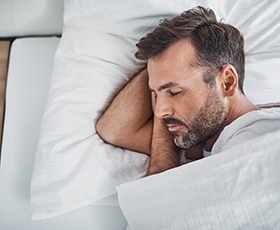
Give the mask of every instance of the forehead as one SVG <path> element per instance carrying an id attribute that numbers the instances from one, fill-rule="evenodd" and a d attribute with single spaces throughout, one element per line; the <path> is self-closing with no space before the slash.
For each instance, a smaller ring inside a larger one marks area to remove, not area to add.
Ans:
<path id="1" fill-rule="evenodd" d="M 161 86 L 170 83 L 176 83 L 177 85 L 186 84 L 194 78 L 198 79 L 197 75 L 201 75 L 201 73 L 195 65 L 196 59 L 195 49 L 194 48 L 190 41 L 186 40 L 180 40 L 169 47 L 162 53 L 148 60 L 149 84 L 151 89 L 155 90 Z"/>

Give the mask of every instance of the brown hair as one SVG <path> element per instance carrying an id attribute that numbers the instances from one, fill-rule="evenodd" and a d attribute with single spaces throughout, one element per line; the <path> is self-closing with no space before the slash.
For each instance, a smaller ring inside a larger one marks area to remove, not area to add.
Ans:
<path id="1" fill-rule="evenodd" d="M 217 72 L 226 64 L 230 64 L 234 66 L 239 77 L 239 88 L 243 94 L 244 68 L 244 64 L 245 60 L 244 55 L 244 40 L 239 30 L 232 26 L 218 21 L 213 10 L 198 6 L 198 7 L 188 10 L 177 16 L 171 19 L 165 19 L 161 21 L 158 27 L 141 39 L 137 45 L 138 49 L 135 55 L 138 59 L 146 60 L 161 53 L 172 44 L 182 39 L 187 39 L 191 41 L 196 51 L 197 60 L 195 64 L 205 70 L 204 79 L 206 83 L 213 84 Z"/>

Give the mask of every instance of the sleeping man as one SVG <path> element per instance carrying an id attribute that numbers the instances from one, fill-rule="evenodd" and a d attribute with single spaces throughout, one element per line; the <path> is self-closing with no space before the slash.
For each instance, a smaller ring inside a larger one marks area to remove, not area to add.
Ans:
<path id="1" fill-rule="evenodd" d="M 261 135 L 265 133 L 280 129 L 280 115 L 270 110 L 262 110 L 247 99 L 243 92 L 244 70 L 244 41 L 242 35 L 235 27 L 218 21 L 213 11 L 202 7 L 198 7 L 187 11 L 172 19 L 165 19 L 150 33 L 141 39 L 137 46 L 136 58 L 147 61 L 147 67 L 134 77 L 118 94 L 97 123 L 97 132 L 108 143 L 150 155 L 150 161 L 148 175 L 155 174 L 179 165 L 182 151 L 184 151 L 187 159 L 196 160 L 211 154 L 215 154 Z"/>

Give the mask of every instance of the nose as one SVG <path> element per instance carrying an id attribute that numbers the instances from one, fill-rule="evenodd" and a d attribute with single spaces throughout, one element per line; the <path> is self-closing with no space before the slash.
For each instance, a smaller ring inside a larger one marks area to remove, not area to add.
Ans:
<path id="1" fill-rule="evenodd" d="M 160 98 L 158 97 L 155 103 L 154 113 L 157 118 L 161 119 L 169 117 L 173 114 L 173 109 L 169 102 L 167 101 L 162 99 L 158 99 Z"/>

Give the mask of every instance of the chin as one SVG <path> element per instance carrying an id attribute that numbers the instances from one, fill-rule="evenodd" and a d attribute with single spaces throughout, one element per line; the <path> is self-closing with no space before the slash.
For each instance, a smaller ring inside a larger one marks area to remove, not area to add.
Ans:
<path id="1" fill-rule="evenodd" d="M 174 142 L 177 147 L 183 149 L 188 149 L 194 146 L 192 144 L 188 142 L 185 142 L 181 139 L 183 138 L 178 137 L 180 138 L 174 138 Z"/>

